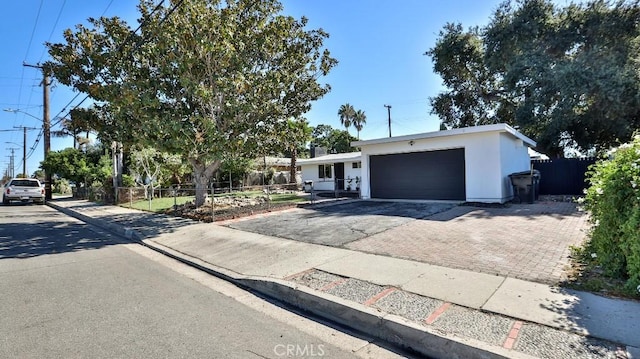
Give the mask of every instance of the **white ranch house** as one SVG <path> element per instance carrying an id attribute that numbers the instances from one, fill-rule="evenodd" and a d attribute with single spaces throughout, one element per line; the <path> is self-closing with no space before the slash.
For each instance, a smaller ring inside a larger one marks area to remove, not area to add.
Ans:
<path id="1" fill-rule="evenodd" d="M 513 198 L 513 190 L 508 176 L 512 173 L 530 170 L 529 148 L 535 147 L 536 143 L 506 124 L 494 124 L 395 137 L 356 141 L 351 145 L 361 148 L 361 152 L 328 155 L 316 158 L 300 160 L 303 181 L 313 180 L 315 190 L 334 190 L 336 182 L 340 189 L 345 189 L 335 179 L 358 178 L 362 199 L 466 201 L 471 202 L 503 203 Z"/>
<path id="2" fill-rule="evenodd" d="M 299 159 L 296 164 L 301 166 L 303 184 L 308 181 L 313 181 L 314 190 L 324 191 L 345 190 L 350 186 L 351 190 L 355 191 L 357 186 L 359 186 L 362 178 L 360 169 L 361 165 L 361 156 L 360 152 L 351 152 L 353 153 L 330 154 L 308 159 Z"/>

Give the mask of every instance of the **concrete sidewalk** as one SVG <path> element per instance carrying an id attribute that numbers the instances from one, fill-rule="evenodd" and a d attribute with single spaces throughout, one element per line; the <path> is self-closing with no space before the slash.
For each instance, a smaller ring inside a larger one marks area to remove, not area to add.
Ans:
<path id="1" fill-rule="evenodd" d="M 86 201 L 55 200 L 48 202 L 50 206 L 87 222 L 126 236 L 216 275 L 326 318 L 425 355 L 436 357 L 640 358 L 640 303 L 607 298 L 591 294 L 505 277 L 437 266 L 424 263 L 244 232 L 213 224 L 206 224 L 118 207 L 96 205 Z"/>

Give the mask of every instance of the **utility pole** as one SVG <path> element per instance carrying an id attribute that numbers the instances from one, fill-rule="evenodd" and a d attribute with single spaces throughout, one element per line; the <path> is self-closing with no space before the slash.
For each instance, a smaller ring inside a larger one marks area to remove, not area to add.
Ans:
<path id="1" fill-rule="evenodd" d="M 43 125 L 44 149 L 44 159 L 46 160 L 50 151 L 50 123 L 49 100 L 49 94 L 50 78 L 49 69 L 48 69 L 41 65 L 31 65 L 23 62 L 23 66 L 37 68 L 43 72 L 43 79 L 42 83 L 43 87 L 43 119 L 42 117 Z M 52 177 L 50 172 L 45 170 L 45 200 L 52 200 L 52 189 L 51 185 Z"/>
<path id="2" fill-rule="evenodd" d="M 391 132 L 391 118 L 390 111 L 392 106 L 390 105 L 386 105 L 385 103 L 384 107 L 386 107 L 388 111 L 388 123 L 389 133 L 389 137 L 392 137 Z"/>
<path id="3" fill-rule="evenodd" d="M 28 177 L 27 169 L 26 165 L 27 157 L 26 153 L 27 143 L 27 131 L 30 130 L 34 130 L 38 129 L 34 127 L 18 126 L 14 126 L 14 128 L 23 130 L 23 176 Z"/>
<path id="4" fill-rule="evenodd" d="M 11 174 L 12 170 L 13 154 L 13 152 L 12 150 L 12 155 L 8 156 L 10 160 L 7 168 L 5 171 L 5 176 L 11 178 L 13 178 L 14 177 L 12 173 Z"/>
<path id="5" fill-rule="evenodd" d="M 15 149 L 18 149 L 16 148 L 6 148 L 10 150 L 11 150 L 11 155 L 9 156 L 10 158 L 8 174 L 11 178 L 15 177 L 15 169 L 14 171 L 15 163 L 14 159 L 15 157 Z"/>

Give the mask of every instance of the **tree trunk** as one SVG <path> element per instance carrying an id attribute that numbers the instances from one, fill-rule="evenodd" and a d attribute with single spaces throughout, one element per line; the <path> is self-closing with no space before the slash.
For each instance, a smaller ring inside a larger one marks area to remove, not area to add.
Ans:
<path id="1" fill-rule="evenodd" d="M 291 153 L 290 173 L 290 178 L 289 183 L 294 184 L 292 183 L 297 183 L 296 178 L 296 173 L 297 173 L 296 169 L 297 153 L 297 149 L 294 148 Z"/>
<path id="2" fill-rule="evenodd" d="M 205 202 L 207 191 L 207 187 L 209 180 L 212 176 L 214 172 L 218 169 L 221 163 L 221 160 L 216 160 L 208 165 L 196 158 L 188 158 L 193 167 L 193 173 L 195 188 L 195 206 L 198 207 L 202 206 Z"/>

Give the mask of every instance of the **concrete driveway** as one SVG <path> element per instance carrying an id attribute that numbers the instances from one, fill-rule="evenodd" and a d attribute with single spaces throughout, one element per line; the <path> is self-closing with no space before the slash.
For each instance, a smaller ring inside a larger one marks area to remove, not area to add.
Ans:
<path id="1" fill-rule="evenodd" d="M 430 203 L 408 203 L 365 201 L 349 201 L 351 202 L 317 206 L 312 209 L 298 209 L 264 217 L 251 218 L 229 224 L 229 227 L 245 231 L 323 245 L 340 246 L 380 233 L 399 226 L 411 221 L 428 217 L 436 213 L 446 211 L 454 206 L 450 204 Z"/>
<path id="2" fill-rule="evenodd" d="M 360 251 L 451 267 L 545 283 L 554 284 L 566 279 L 571 246 L 580 245 L 585 240 L 588 227 L 587 216 L 576 209 L 576 204 L 564 202 L 537 202 L 533 204 L 519 204 L 496 208 L 484 208 L 435 203 L 412 203 L 355 201 L 312 209 L 299 209 L 259 218 L 250 218 L 228 224 L 232 228 L 257 233 L 324 245 L 337 246 Z"/>

